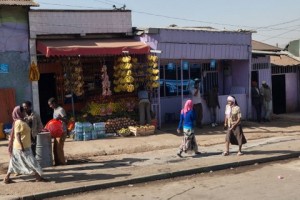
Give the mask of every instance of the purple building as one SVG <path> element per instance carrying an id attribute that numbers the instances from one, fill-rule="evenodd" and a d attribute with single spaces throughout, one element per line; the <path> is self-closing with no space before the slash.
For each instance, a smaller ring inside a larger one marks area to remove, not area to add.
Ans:
<path id="1" fill-rule="evenodd" d="M 300 69 L 299 71 L 300 63 L 300 59 L 296 57 L 287 51 L 285 51 L 277 47 L 253 40 L 252 43 L 252 57 L 251 76 L 251 80 L 259 83 L 259 87 L 264 80 L 272 89 L 272 98 L 273 106 L 272 104 L 274 114 L 289 113 L 299 111 L 299 107 L 300 98 L 299 93 Z"/>
<path id="2" fill-rule="evenodd" d="M 224 113 L 227 95 L 234 95 L 237 99 L 242 111 L 243 118 L 248 119 L 250 103 L 249 98 L 250 78 L 251 56 L 251 32 L 247 31 L 223 31 L 210 28 L 187 28 L 171 27 L 169 28 L 151 28 L 141 31 L 137 31 L 140 35 L 140 40 L 148 44 L 154 50 L 160 50 L 160 92 L 160 114 L 162 123 L 169 121 L 169 116 L 178 118 L 182 105 L 186 99 L 191 97 L 190 90 L 193 84 L 193 80 L 198 77 L 201 81 L 201 93 L 204 117 L 202 123 L 210 123 L 210 118 L 204 95 L 215 85 L 219 86 L 219 100 L 221 107 L 217 114 L 217 121 L 220 122 L 224 120 Z"/>

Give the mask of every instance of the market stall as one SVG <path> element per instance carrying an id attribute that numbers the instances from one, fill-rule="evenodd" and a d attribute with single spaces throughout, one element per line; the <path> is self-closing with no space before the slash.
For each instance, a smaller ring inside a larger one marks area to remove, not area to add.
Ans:
<path id="1" fill-rule="evenodd" d="M 125 40 L 118 40 L 113 42 L 109 39 L 104 42 L 78 41 L 43 41 L 37 42 L 37 51 L 41 52 L 44 56 L 39 56 L 37 65 L 41 74 L 39 82 L 40 94 L 40 104 L 41 116 L 47 120 L 43 113 L 47 113 L 47 106 L 44 101 L 54 95 L 58 101 L 74 119 L 76 123 L 74 131 L 78 133 L 75 138 L 77 140 L 86 140 L 100 138 L 105 134 L 114 134 L 126 136 L 132 134 L 141 135 L 154 132 L 153 126 L 147 125 L 139 126 L 138 121 L 138 103 L 137 92 L 140 86 L 145 86 L 149 94 L 151 102 L 156 101 L 153 97 L 157 98 L 159 82 L 158 56 L 151 54 L 148 46 L 140 42 Z M 53 92 L 42 93 L 44 87 L 52 88 Z M 53 83 L 50 83 L 46 76 L 50 74 L 53 74 Z M 157 111 L 152 110 L 152 116 L 154 120 L 158 115 Z M 99 129 L 99 122 L 101 125 Z"/>

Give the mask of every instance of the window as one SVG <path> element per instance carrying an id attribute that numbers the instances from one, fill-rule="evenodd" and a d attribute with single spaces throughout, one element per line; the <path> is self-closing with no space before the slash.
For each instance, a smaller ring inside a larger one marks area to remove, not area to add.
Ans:
<path id="1" fill-rule="evenodd" d="M 171 96 L 181 96 L 181 85 L 183 85 L 183 95 L 189 95 L 191 90 L 194 86 L 194 79 L 196 78 L 200 79 L 200 91 L 202 95 L 209 91 L 214 85 L 218 84 L 218 78 L 217 65 L 213 68 L 210 67 L 210 63 L 203 63 L 195 61 L 185 61 L 181 62 L 180 60 L 162 60 L 160 68 L 160 97 Z M 181 65 L 183 65 L 182 74 L 183 81 L 181 81 Z"/>

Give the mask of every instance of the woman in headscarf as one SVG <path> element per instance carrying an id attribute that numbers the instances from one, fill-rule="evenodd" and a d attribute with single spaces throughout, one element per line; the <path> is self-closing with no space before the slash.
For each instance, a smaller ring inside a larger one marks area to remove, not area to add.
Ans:
<path id="1" fill-rule="evenodd" d="M 241 123 L 241 119 L 242 115 L 241 114 L 240 107 L 237 105 L 236 100 L 233 96 L 228 96 L 227 100 L 227 104 L 225 110 L 225 112 L 224 129 L 227 130 L 225 141 L 225 150 L 222 155 L 226 156 L 229 155 L 229 142 L 233 145 L 238 145 L 239 149 L 237 155 L 243 155 L 242 150 L 242 145 L 246 143 L 247 142 L 242 130 Z"/>
<path id="2" fill-rule="evenodd" d="M 19 106 L 14 108 L 12 113 L 13 123 L 8 149 L 9 149 L 10 159 L 8 171 L 6 176 L 3 181 L 7 184 L 13 182 L 10 178 L 11 173 L 20 174 L 35 174 L 36 180 L 38 182 L 43 181 L 47 181 L 41 177 L 42 173 L 42 169 L 37 161 L 33 155 L 31 148 L 31 129 L 24 120 L 23 108 Z"/>
<path id="3" fill-rule="evenodd" d="M 193 109 L 193 104 L 192 100 L 187 100 L 185 104 L 183 109 L 181 110 L 180 119 L 180 120 L 177 131 L 180 134 L 182 129 L 184 134 L 183 138 L 182 143 L 179 148 L 179 150 L 177 154 L 180 157 L 182 157 L 182 152 L 193 151 L 196 153 L 194 154 L 200 154 L 200 152 L 198 152 L 198 148 L 196 140 L 194 133 L 194 122 L 196 118 L 196 115 Z"/>

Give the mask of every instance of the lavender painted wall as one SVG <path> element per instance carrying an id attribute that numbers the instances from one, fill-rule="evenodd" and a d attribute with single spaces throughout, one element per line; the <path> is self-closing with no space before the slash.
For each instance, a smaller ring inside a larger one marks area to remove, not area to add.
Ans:
<path id="1" fill-rule="evenodd" d="M 28 22 L 27 15 L 28 11 L 26 7 L 18 7 L 14 6 L 12 7 L 6 6 L 0 8 L 1 16 L 0 27 L 0 64 L 8 64 L 9 68 L 9 72 L 0 74 L 0 88 L 14 88 L 16 91 L 16 103 L 19 104 L 25 100 L 31 100 L 31 85 L 28 76 L 29 71 L 29 67 L 28 26 Z"/>
<path id="2" fill-rule="evenodd" d="M 227 59 L 248 60 L 250 53 L 251 37 L 251 33 L 232 32 L 220 31 L 187 30 L 179 29 L 150 29 L 148 34 L 144 34 L 140 40 L 145 42 L 154 49 L 162 50 L 161 58 L 166 59 Z"/>
<path id="3" fill-rule="evenodd" d="M 166 113 L 175 113 L 176 120 L 179 120 L 180 110 L 182 109 L 181 104 L 181 97 L 174 97 L 170 98 L 162 98 L 161 101 L 162 106 L 161 109 L 162 123 L 164 123 L 164 117 Z M 219 98 L 220 105 L 220 109 L 217 109 L 217 122 L 221 124 L 224 120 L 225 107 L 227 102 L 227 95 L 220 95 Z M 235 96 L 238 102 L 241 109 L 243 119 L 246 119 L 247 113 L 247 101 L 246 94 L 235 94 Z M 209 124 L 210 122 L 210 116 L 209 111 L 207 105 L 205 101 L 202 102 L 203 112 L 203 121 L 201 121 L 205 124 Z M 185 95 L 184 101 L 183 103 L 190 97 L 186 96 Z"/>
<path id="4" fill-rule="evenodd" d="M 195 29 L 191 30 L 185 29 L 179 29 L 173 28 L 175 29 L 159 29 L 160 41 L 160 42 L 173 43 L 191 43 L 189 44 L 197 43 L 208 44 L 231 45 L 250 45 L 251 43 L 251 33 L 239 32 L 222 31 L 214 30 L 210 30 L 210 31 Z"/>
<path id="5" fill-rule="evenodd" d="M 292 112 L 296 112 L 297 110 L 297 102 L 299 94 L 300 93 L 295 91 L 299 91 L 298 87 L 297 86 L 297 73 L 287 73 L 285 74 L 286 86 L 286 111 L 287 113 Z"/>
<path id="6" fill-rule="evenodd" d="M 247 61 L 232 61 L 232 86 L 237 87 L 244 87 L 246 91 L 247 94 L 249 90 L 249 80 L 250 76 L 249 71 L 249 62 Z"/>

